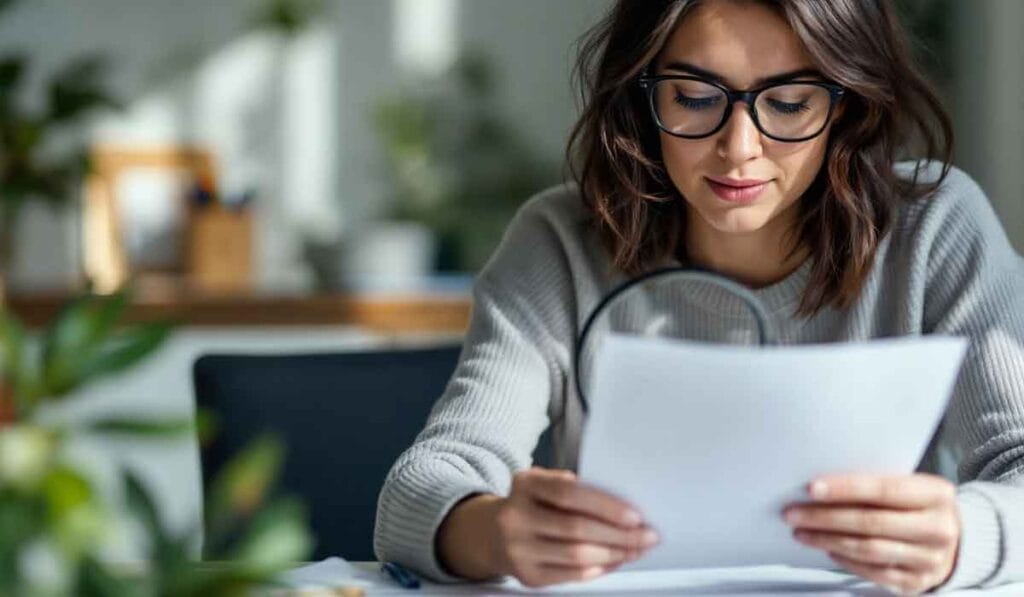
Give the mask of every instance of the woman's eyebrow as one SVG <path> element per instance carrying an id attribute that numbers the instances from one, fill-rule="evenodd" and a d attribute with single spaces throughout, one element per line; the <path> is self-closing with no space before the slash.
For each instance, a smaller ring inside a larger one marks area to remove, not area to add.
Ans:
<path id="1" fill-rule="evenodd" d="M 776 74 L 757 79 L 754 84 L 754 87 L 787 81 L 801 77 L 816 77 L 821 78 L 821 73 L 817 69 L 809 68 L 805 68 Z M 665 69 L 689 73 L 728 86 L 725 78 L 721 75 L 685 62 L 677 61 L 673 61 L 664 66 Z"/>

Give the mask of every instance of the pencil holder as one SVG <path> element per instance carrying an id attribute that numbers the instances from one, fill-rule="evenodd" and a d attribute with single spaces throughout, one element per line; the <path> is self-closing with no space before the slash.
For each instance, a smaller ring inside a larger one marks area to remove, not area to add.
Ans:
<path id="1" fill-rule="evenodd" d="M 253 218 L 251 210 L 232 210 L 218 204 L 197 207 L 191 215 L 188 230 L 187 255 L 189 281 L 201 289 L 215 291 L 244 291 L 251 286 L 253 254 Z"/>

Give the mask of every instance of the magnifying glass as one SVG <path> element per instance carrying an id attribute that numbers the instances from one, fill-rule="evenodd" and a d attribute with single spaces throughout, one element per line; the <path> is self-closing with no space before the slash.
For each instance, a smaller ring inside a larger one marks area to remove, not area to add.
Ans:
<path id="1" fill-rule="evenodd" d="M 583 413 L 588 414 L 594 362 L 604 340 L 611 334 L 629 335 L 654 338 L 671 338 L 702 342 L 743 344 L 772 345 L 778 342 L 766 310 L 759 299 L 747 288 L 725 277 L 703 270 L 684 267 L 670 267 L 650 272 L 621 284 L 604 297 L 587 318 L 576 344 L 573 364 L 577 389 Z M 727 316 L 728 324 L 708 325 L 712 320 Z M 754 332 L 756 339 L 750 337 Z"/>

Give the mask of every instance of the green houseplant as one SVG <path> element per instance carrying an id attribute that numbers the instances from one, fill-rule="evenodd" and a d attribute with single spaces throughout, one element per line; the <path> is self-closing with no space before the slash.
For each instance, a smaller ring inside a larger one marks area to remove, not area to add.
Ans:
<path id="1" fill-rule="evenodd" d="M 234 459 L 213 484 L 206 505 L 207 555 L 221 562 L 214 567 L 193 561 L 189 554 L 190 536 L 174 536 L 161 524 L 157 509 L 142 483 L 131 474 L 123 474 L 128 508 L 144 529 L 150 545 L 142 571 L 103 564 L 97 554 L 114 515 L 86 475 L 73 464 L 66 451 L 70 439 L 79 433 L 159 438 L 192 430 L 192 421 L 110 418 L 72 425 L 57 423 L 45 413 L 88 383 L 130 369 L 154 353 L 166 341 L 171 329 L 166 323 L 125 327 L 117 325 L 129 300 L 128 293 L 107 296 L 87 295 L 71 303 L 34 343 L 13 315 L 0 310 L 0 461 L 0 595 L 62 595 L 175 597 L 240 594 L 307 556 L 312 543 L 302 506 L 293 500 L 270 500 L 270 493 L 282 461 L 282 446 L 271 437 L 259 439 Z"/>
<path id="2" fill-rule="evenodd" d="M 55 208 L 66 206 L 75 199 L 83 177 L 88 169 L 88 151 L 84 143 L 54 143 L 55 139 L 66 140 L 90 113 L 99 108 L 117 106 L 115 101 L 103 82 L 108 66 L 107 61 L 96 55 L 85 55 L 75 59 L 57 71 L 44 83 L 46 106 L 38 109 L 29 109 L 19 101 L 27 82 L 31 60 L 28 54 L 12 52 L 0 55 L 0 277 L 8 273 L 13 260 L 18 219 L 28 201 L 43 201 Z M 18 0 L 0 0 L 1 14 Z"/>
<path id="3" fill-rule="evenodd" d="M 407 92 L 382 99 L 375 108 L 374 121 L 386 153 L 392 196 L 390 218 L 424 223 L 440 237 L 442 249 L 441 269 L 472 271 L 479 269 L 492 252 L 509 220 L 522 202 L 532 194 L 559 180 L 558 167 L 537 158 L 529 145 L 502 116 L 495 97 L 496 73 L 493 63 L 483 53 L 467 53 L 458 59 L 450 71 Z"/>

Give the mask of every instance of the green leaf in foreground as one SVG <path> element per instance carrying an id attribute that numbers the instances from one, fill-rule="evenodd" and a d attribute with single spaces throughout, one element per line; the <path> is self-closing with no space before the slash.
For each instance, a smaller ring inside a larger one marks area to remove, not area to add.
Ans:
<path id="1" fill-rule="evenodd" d="M 192 431 L 194 426 L 191 421 L 178 419 L 156 420 L 144 420 L 129 418 L 110 418 L 93 421 L 86 426 L 87 431 L 104 435 L 127 436 L 162 439 L 180 436 Z"/>

